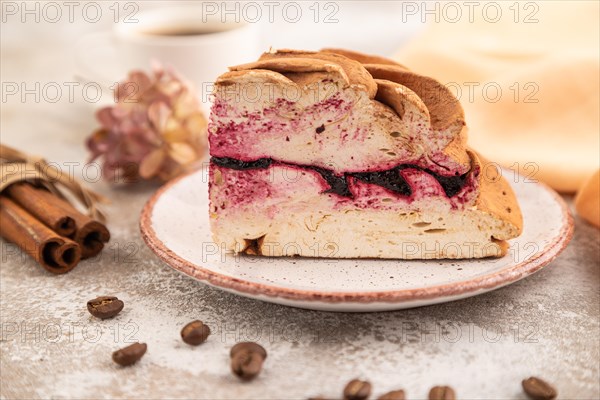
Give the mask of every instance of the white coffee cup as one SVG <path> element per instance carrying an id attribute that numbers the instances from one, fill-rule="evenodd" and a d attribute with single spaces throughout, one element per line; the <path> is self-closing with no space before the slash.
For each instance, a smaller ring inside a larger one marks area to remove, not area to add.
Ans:
<path id="1" fill-rule="evenodd" d="M 115 25 L 113 31 L 93 34 L 84 37 L 78 44 L 76 52 L 76 74 L 85 81 L 96 82 L 109 87 L 117 81 L 124 79 L 128 71 L 135 69 L 149 71 L 153 62 L 157 61 L 165 67 L 172 67 L 195 86 L 196 90 L 204 96 L 214 80 L 230 66 L 255 60 L 259 54 L 259 34 L 257 25 L 244 22 L 223 22 L 218 18 L 203 15 L 201 6 L 177 6 L 156 8 L 140 12 L 135 16 L 136 22 L 123 21 Z"/>

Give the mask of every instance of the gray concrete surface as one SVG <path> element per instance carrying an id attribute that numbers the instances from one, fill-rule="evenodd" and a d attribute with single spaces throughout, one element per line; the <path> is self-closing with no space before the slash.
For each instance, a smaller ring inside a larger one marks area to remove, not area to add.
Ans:
<path id="1" fill-rule="evenodd" d="M 137 227 L 137 215 L 152 188 L 107 192 L 115 201 L 110 210 L 114 240 L 97 260 L 85 261 L 69 274 L 53 277 L 4 242 L 0 272 L 1 327 L 1 393 L 3 398 L 163 398 L 300 399 L 315 395 L 339 397 L 344 383 L 355 376 L 370 379 L 376 394 L 399 387 L 406 389 L 410 398 L 425 398 L 428 388 L 437 383 L 453 385 L 461 398 L 524 399 L 519 380 L 533 374 L 543 377 L 557 385 L 562 398 L 592 399 L 599 397 L 599 300 L 598 231 L 578 220 L 573 242 L 557 260 L 536 275 L 494 292 L 457 302 L 411 310 L 369 314 L 341 314 L 301 310 L 250 300 L 216 290 L 178 274 L 159 261 L 142 243 Z M 257 340 L 270 352 L 262 376 L 252 383 L 240 383 L 228 371 L 228 349 L 239 340 Z M 125 310 L 113 320 L 99 321 L 89 315 L 85 306 L 87 300 L 101 294 L 114 294 L 126 302 Z M 114 366 L 110 358 L 111 352 L 134 339 L 148 343 L 149 351 L 139 365 L 125 369 Z M 214 332 L 206 344 L 192 349 L 179 340 L 179 329 L 194 317 L 206 321 Z"/>

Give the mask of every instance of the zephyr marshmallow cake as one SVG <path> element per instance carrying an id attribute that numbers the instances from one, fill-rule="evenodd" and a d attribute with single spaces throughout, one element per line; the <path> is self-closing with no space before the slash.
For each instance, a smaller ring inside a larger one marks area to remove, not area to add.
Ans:
<path id="1" fill-rule="evenodd" d="M 459 102 L 445 86 L 430 77 L 422 76 L 391 60 L 340 49 L 326 49 L 318 52 L 283 50 L 264 53 L 258 61 L 233 67 L 216 80 L 209 127 L 210 161 L 209 183 L 210 221 L 214 241 L 227 251 L 256 255 L 343 258 L 385 258 L 398 259 L 499 257 L 507 252 L 507 240 L 518 236 L 522 230 L 522 218 L 514 193 L 497 168 L 466 146 L 465 118 Z"/>

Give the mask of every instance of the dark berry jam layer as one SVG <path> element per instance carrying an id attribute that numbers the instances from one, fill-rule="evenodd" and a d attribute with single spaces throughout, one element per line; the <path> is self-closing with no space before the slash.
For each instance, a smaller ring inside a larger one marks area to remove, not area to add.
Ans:
<path id="1" fill-rule="evenodd" d="M 377 185 L 390 191 L 401 195 L 408 196 L 412 195 L 412 189 L 400 173 L 401 170 L 410 168 L 422 171 L 430 175 L 435 178 L 449 198 L 454 196 L 460 192 L 466 183 L 469 172 L 458 176 L 443 176 L 427 169 L 411 164 L 401 164 L 389 170 L 372 172 L 348 173 L 341 175 L 337 175 L 331 170 L 314 166 L 308 166 L 282 162 L 268 158 L 263 158 L 253 161 L 248 162 L 226 157 L 212 157 L 211 162 L 220 167 L 237 170 L 260 169 L 265 169 L 273 165 L 288 165 L 303 169 L 311 170 L 319 173 L 329 186 L 325 193 L 333 193 L 345 197 L 353 197 L 349 188 L 347 178 L 350 177 L 370 184 Z"/>

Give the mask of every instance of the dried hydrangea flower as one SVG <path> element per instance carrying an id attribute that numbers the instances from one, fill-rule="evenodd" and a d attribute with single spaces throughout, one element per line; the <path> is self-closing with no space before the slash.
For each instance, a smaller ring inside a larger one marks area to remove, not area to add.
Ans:
<path id="1" fill-rule="evenodd" d="M 96 117 L 101 126 L 87 140 L 87 146 L 93 155 L 91 161 L 101 158 L 103 175 L 106 179 L 121 182 L 132 182 L 139 178 L 148 179 L 156 178 L 165 181 L 196 167 L 206 149 L 206 119 L 201 110 L 199 101 L 192 88 L 171 70 L 156 67 L 150 76 L 141 71 L 132 71 L 126 80 L 119 83 L 115 90 L 115 105 L 97 110 Z"/>

